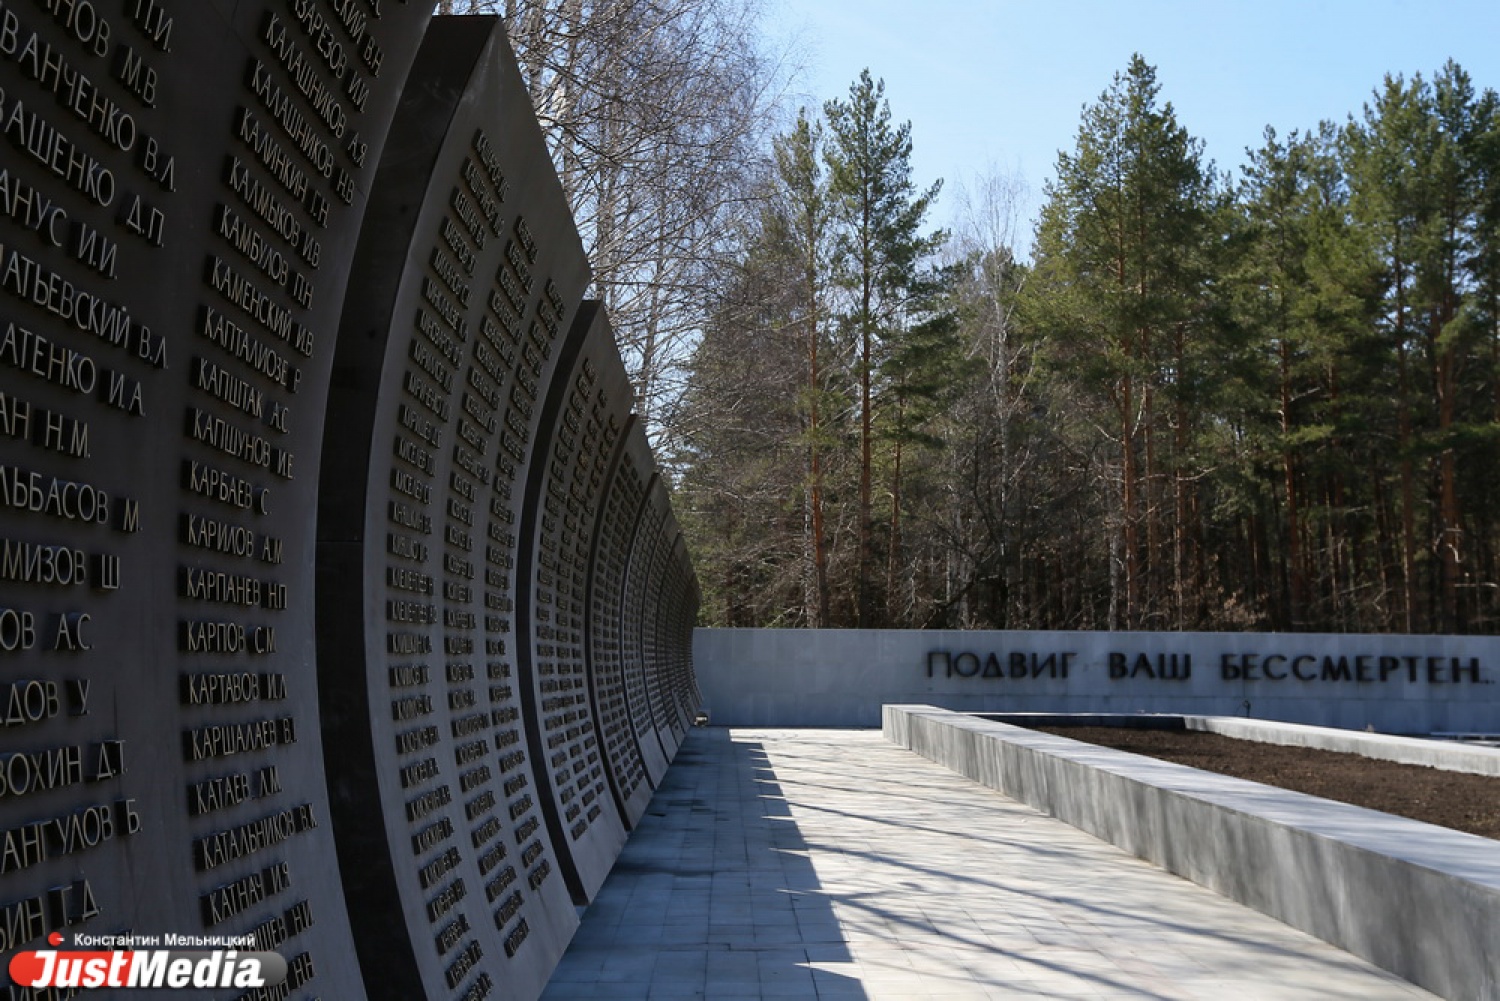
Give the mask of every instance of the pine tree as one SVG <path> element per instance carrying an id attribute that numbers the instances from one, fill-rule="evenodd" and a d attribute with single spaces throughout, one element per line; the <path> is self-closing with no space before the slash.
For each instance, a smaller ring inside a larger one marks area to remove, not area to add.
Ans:
<path id="1" fill-rule="evenodd" d="M 771 208 L 781 204 L 768 190 L 764 203 L 768 209 L 737 234 L 743 247 L 743 261 L 725 279 L 692 358 L 688 391 L 684 395 L 676 460 L 682 468 L 675 507 L 694 544 L 694 556 L 705 593 L 703 614 L 711 624 L 730 626 L 808 625 L 800 554 L 803 547 L 802 520 L 787 501 L 801 490 L 798 436 L 802 430 L 797 398 L 805 374 L 796 318 L 800 309 L 797 260 L 787 250 L 785 221 Z"/>
<path id="2" fill-rule="evenodd" d="M 1401 510 L 1402 628 L 1451 630 L 1462 627 L 1459 597 L 1464 565 L 1464 514 L 1460 504 L 1459 453 L 1477 421 L 1488 425 L 1490 415 L 1477 413 L 1470 404 L 1469 371 L 1482 364 L 1474 357 L 1484 338 L 1471 297 L 1483 280 L 1484 245 L 1494 242 L 1484 225 L 1486 176 L 1496 115 L 1494 93 L 1476 94 L 1466 72 L 1450 61 L 1429 84 L 1419 73 L 1409 81 L 1389 75 L 1360 120 L 1350 124 L 1346 137 L 1356 216 L 1378 245 L 1387 268 L 1384 331 L 1399 374 L 1396 397 Z M 1419 498 L 1420 465 L 1427 465 L 1436 485 L 1435 505 Z M 1430 576 L 1421 572 L 1429 555 L 1436 571 Z"/>
<path id="3" fill-rule="evenodd" d="M 854 339 L 860 395 L 860 476 L 858 509 L 857 624 L 863 628 L 877 624 L 872 584 L 875 564 L 873 493 L 877 348 L 884 341 L 899 338 L 905 329 L 906 313 L 918 284 L 921 263 L 941 245 L 942 233 L 923 236 L 919 230 L 942 182 L 919 193 L 912 180 L 910 123 L 893 126 L 883 82 L 874 81 L 866 69 L 850 89 L 848 101 L 831 100 L 824 106 L 832 141 L 826 152 L 835 217 L 840 226 L 835 274 L 853 301 L 845 316 L 847 329 Z"/>
<path id="4" fill-rule="evenodd" d="M 1159 107 L 1155 70 L 1137 54 L 1097 102 L 1085 109 L 1074 152 L 1059 154 L 1056 182 L 1050 186 L 1037 237 L 1035 274 L 1028 293 L 1031 320 L 1050 333 L 1059 363 L 1089 390 L 1104 395 L 1119 459 L 1119 534 L 1113 547 L 1110 625 L 1135 629 L 1148 623 L 1147 600 L 1165 598 L 1164 586 L 1148 591 L 1149 582 L 1165 577 L 1157 556 L 1173 551 L 1177 577 L 1182 577 L 1193 514 L 1180 482 L 1194 420 L 1192 397 L 1197 378 L 1189 369 L 1203 349 L 1194 343 L 1206 280 L 1205 259 L 1213 208 L 1212 174 L 1201 162 L 1201 144 L 1177 124 L 1171 103 Z M 1168 445 L 1178 466 L 1171 543 L 1162 538 L 1156 482 L 1166 464 L 1159 455 L 1163 424 L 1156 397 L 1165 391 L 1171 398 Z M 1178 583 L 1179 619 L 1184 592 L 1194 587 Z"/>
<path id="5" fill-rule="evenodd" d="M 1361 345 L 1371 318 L 1367 300 L 1372 286 L 1373 260 L 1348 221 L 1347 191 L 1336 155 L 1337 129 L 1325 122 L 1315 132 L 1293 132 L 1283 141 L 1268 126 L 1262 148 L 1251 151 L 1238 192 L 1235 264 L 1228 278 L 1238 323 L 1250 347 L 1244 423 L 1251 464 L 1264 464 L 1265 477 L 1254 477 L 1258 491 L 1250 503 L 1262 509 L 1275 573 L 1257 592 L 1267 623 L 1278 629 L 1296 629 L 1340 612 L 1361 568 L 1351 561 L 1359 543 L 1345 514 L 1347 469 L 1370 451 L 1369 431 L 1350 419 L 1349 382 L 1361 385 Z"/>
<path id="6" fill-rule="evenodd" d="M 802 329 L 808 368 L 803 399 L 806 417 L 804 438 L 807 450 L 806 525 L 808 576 L 807 620 L 812 627 L 827 627 L 832 623 L 826 534 L 824 520 L 824 466 L 828 437 L 824 427 L 825 363 L 822 347 L 828 313 L 826 306 L 831 236 L 829 195 L 821 164 L 822 130 L 803 110 L 792 132 L 773 141 L 777 183 L 775 212 L 786 253 L 790 256 L 797 281 L 797 321 Z"/>

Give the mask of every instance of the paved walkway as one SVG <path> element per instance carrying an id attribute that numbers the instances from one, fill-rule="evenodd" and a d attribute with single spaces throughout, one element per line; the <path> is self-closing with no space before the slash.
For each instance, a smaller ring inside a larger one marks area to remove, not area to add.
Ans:
<path id="1" fill-rule="evenodd" d="M 968 998 L 1303 999 L 1405 999 L 1433 997 L 1335 948 L 1151 865 L 887 742 L 874 731 L 716 729 L 693 730 L 550 982 L 546 1000 L 831 998 L 903 1001 Z"/>

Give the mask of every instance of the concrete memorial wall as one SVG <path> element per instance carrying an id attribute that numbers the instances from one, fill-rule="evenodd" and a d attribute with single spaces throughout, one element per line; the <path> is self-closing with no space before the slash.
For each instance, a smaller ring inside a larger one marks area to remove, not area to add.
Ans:
<path id="1" fill-rule="evenodd" d="M 1310 634 L 989 631 L 698 629 L 692 655 L 705 706 L 716 725 L 878 727 L 883 703 L 925 704 L 963 711 L 1108 713 L 1152 712 L 1239 716 L 1393 733 L 1500 732 L 1500 639 L 1486 637 Z"/>
<path id="2" fill-rule="evenodd" d="M 0 954 L 128 939 L 138 946 L 229 942 L 285 959 L 285 981 L 262 988 L 225 978 L 211 996 L 226 998 L 535 998 L 663 772 L 697 697 L 687 648 L 697 591 L 631 406 L 630 386 L 601 308 L 584 300 L 590 269 L 504 37 L 493 18 L 430 18 L 431 4 L 396 0 L 8 0 L 0 4 L 0 826 Z M 7 979 L 8 997 L 64 997 L 69 988 L 24 987 Z"/>

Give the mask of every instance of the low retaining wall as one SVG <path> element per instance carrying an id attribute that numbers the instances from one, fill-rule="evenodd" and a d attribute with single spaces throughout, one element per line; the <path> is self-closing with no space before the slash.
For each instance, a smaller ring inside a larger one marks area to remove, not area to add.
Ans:
<path id="1" fill-rule="evenodd" d="M 1500 720 L 1500 637 L 1316 634 L 906 630 L 697 629 L 694 638 L 694 663 L 704 700 L 715 725 L 748 726 L 878 727 L 883 704 L 923 704 L 974 712 L 1163 713 L 1246 717 L 1397 734 L 1494 731 Z"/>
<path id="2" fill-rule="evenodd" d="M 1103 726 L 1143 729 L 1199 730 L 1244 740 L 1354 754 L 1374 759 L 1500 778 L 1500 747 L 1409 737 L 1280 722 L 1212 716 L 1135 714 L 983 713 L 983 718 L 1022 727 Z"/>
<path id="3" fill-rule="evenodd" d="M 1500 842 L 1289 791 L 1270 792 L 1262 785 L 927 706 L 886 705 L 882 714 L 886 738 L 1171 871 L 1310 933 L 1444 997 L 1466 1001 L 1500 1001 Z"/>
<path id="4" fill-rule="evenodd" d="M 1398 763 L 1431 767 L 1444 770 L 1500 777 L 1500 748 L 1467 745 L 1451 742 L 1372 733 L 1343 731 L 1332 728 L 1244 719 L 1187 716 L 1183 719 L 1188 729 L 1203 730 L 1241 739 L 1354 754 Z"/>

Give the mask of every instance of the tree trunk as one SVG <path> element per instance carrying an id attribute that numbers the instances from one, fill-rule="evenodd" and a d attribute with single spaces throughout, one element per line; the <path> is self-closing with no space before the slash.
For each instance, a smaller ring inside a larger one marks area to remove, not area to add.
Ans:
<path id="1" fill-rule="evenodd" d="M 1186 465 L 1189 437 L 1187 424 L 1188 418 L 1186 405 L 1179 404 L 1174 446 L 1177 453 L 1177 468 L 1174 475 L 1174 500 L 1176 527 L 1174 533 L 1174 571 L 1177 606 L 1177 630 L 1186 630 L 1195 624 L 1192 620 L 1191 609 L 1201 592 L 1201 582 L 1196 579 L 1193 570 L 1196 564 L 1193 558 L 1195 531 L 1195 521 L 1191 498 L 1191 478 Z"/>
<path id="2" fill-rule="evenodd" d="M 1378 460 L 1372 456 L 1370 462 L 1370 478 L 1377 536 L 1375 555 L 1377 581 L 1379 585 L 1378 598 L 1372 610 L 1380 618 L 1382 628 L 1394 631 L 1400 628 L 1405 619 L 1402 591 L 1397 582 L 1397 575 L 1393 570 L 1400 562 L 1400 544 L 1393 524 L 1396 518 L 1387 497 Z M 1348 618 L 1357 619 L 1359 612 L 1357 606 L 1351 609 Z M 1379 614 L 1383 605 L 1385 614 Z M 1351 592 L 1355 582 L 1351 580 Z"/>
<path id="3" fill-rule="evenodd" d="M 867 182 L 863 189 L 862 226 L 861 235 L 863 254 L 861 264 L 862 277 L 860 318 L 861 452 L 859 494 L 858 628 L 873 628 L 873 600 L 870 579 L 873 567 L 872 443 L 873 283 L 873 246 L 871 193 Z"/>
<path id="4" fill-rule="evenodd" d="M 1139 625 L 1139 601 L 1140 573 L 1138 547 L 1138 527 L 1135 515 L 1137 503 L 1138 475 L 1134 450 L 1133 389 L 1131 376 L 1125 375 L 1121 392 L 1122 508 L 1123 566 L 1125 602 L 1124 615 L 1124 629 L 1136 629 Z"/>
<path id="5" fill-rule="evenodd" d="M 1457 386 L 1457 362 L 1452 344 L 1444 342 L 1441 337 L 1444 327 L 1455 317 L 1457 308 L 1450 277 L 1444 290 L 1441 308 L 1433 318 L 1429 335 L 1435 359 L 1435 378 L 1439 423 L 1439 436 L 1444 446 L 1439 457 L 1439 507 L 1440 529 L 1438 543 L 1441 572 L 1440 585 L 1440 620 L 1437 627 L 1444 632 L 1456 632 L 1462 628 L 1459 612 L 1458 593 L 1461 572 L 1462 540 L 1461 515 L 1458 498 L 1456 456 L 1450 437 L 1455 421 Z"/>
<path id="6" fill-rule="evenodd" d="M 1188 465 L 1191 436 L 1189 408 L 1181 384 L 1186 377 L 1186 353 L 1184 324 L 1178 323 L 1173 330 L 1174 361 L 1179 383 L 1174 410 L 1175 424 L 1173 442 L 1175 466 L 1173 478 L 1174 509 L 1173 554 L 1173 569 L 1176 611 L 1176 628 L 1180 631 L 1189 628 L 1189 606 L 1201 592 L 1201 583 L 1192 576 L 1192 553 L 1195 528 L 1190 498 L 1191 482 Z"/>
<path id="7" fill-rule="evenodd" d="M 1290 443 L 1292 430 L 1291 409 L 1291 349 L 1284 332 L 1279 346 L 1280 364 L 1280 396 L 1283 463 L 1283 477 L 1287 539 L 1289 599 L 1285 621 L 1295 630 L 1308 614 L 1306 576 L 1302 546 L 1295 458 Z"/>
<path id="8" fill-rule="evenodd" d="M 1142 416 L 1140 422 L 1144 455 L 1144 472 L 1140 484 L 1141 516 L 1145 523 L 1146 533 L 1146 544 L 1141 556 L 1140 576 L 1144 586 L 1142 616 L 1150 616 L 1143 624 L 1159 627 L 1161 620 L 1156 613 L 1163 611 L 1164 588 L 1162 581 L 1161 556 L 1163 552 L 1162 517 L 1158 501 L 1161 490 L 1159 464 L 1156 453 L 1156 430 L 1154 426 L 1155 385 L 1153 377 L 1149 377 L 1142 389 Z M 1142 332 L 1142 357 L 1146 358 L 1145 349 L 1146 335 Z"/>
<path id="9" fill-rule="evenodd" d="M 811 617 L 815 628 L 827 628 L 830 624 L 830 604 L 824 529 L 822 456 L 819 448 L 820 422 L 819 397 L 821 382 L 818 346 L 818 319 L 815 280 L 809 274 L 809 389 L 810 407 L 809 430 L 810 470 L 811 544 L 816 603 Z"/>
<path id="10" fill-rule="evenodd" d="M 892 505 L 887 566 L 887 622 L 894 626 L 909 625 L 899 610 L 898 574 L 901 564 L 902 444 L 900 433 L 904 416 L 904 404 L 898 394 L 896 405 L 896 422 L 897 434 L 894 446 L 892 485 Z"/>
<path id="11" fill-rule="evenodd" d="M 1398 446 L 1401 456 L 1399 464 L 1400 496 L 1403 631 L 1409 633 L 1417 632 L 1416 583 L 1415 494 L 1413 465 L 1409 455 L 1413 432 L 1411 411 L 1409 361 L 1406 340 L 1405 262 L 1401 255 L 1399 235 L 1394 245 L 1393 264 L 1397 298 L 1396 315 L 1396 343 L 1398 366 Z"/>

